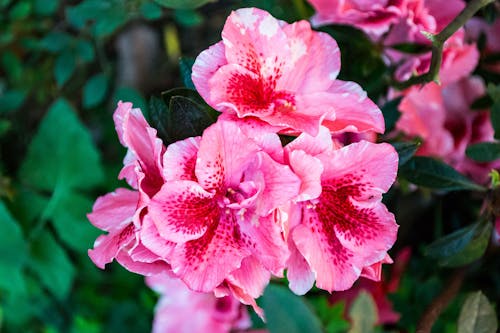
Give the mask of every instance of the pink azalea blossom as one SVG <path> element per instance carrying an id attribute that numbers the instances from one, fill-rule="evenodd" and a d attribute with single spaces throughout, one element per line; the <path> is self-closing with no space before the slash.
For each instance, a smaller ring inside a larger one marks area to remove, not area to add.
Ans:
<path id="1" fill-rule="evenodd" d="M 478 64 L 479 58 L 479 53 L 475 44 L 467 44 L 464 40 L 465 34 L 463 29 L 461 29 L 447 40 L 444 47 L 442 62 L 439 73 L 439 79 L 441 83 L 445 85 L 459 80 L 470 75 Z M 405 58 L 396 71 L 395 76 L 400 82 L 408 79 L 414 75 L 420 75 L 425 73 L 429 70 L 431 61 L 431 53 L 430 51 L 421 55 L 413 55 Z"/>
<path id="2" fill-rule="evenodd" d="M 485 56 L 493 54 L 500 53 L 500 19 L 496 19 L 490 26 L 485 20 L 475 17 L 467 22 L 466 26 L 466 31 L 469 38 L 477 42 L 481 35 L 484 34 L 486 38 L 486 42 L 483 51 Z M 494 62 L 482 63 L 483 67 L 493 72 L 500 73 L 500 63 L 498 60 Z"/>
<path id="3" fill-rule="evenodd" d="M 470 77 L 444 87 L 431 82 L 422 88 L 414 87 L 406 91 L 403 99 L 400 104 L 401 116 L 395 127 L 410 137 L 418 137 L 422 139 L 422 144 L 417 153 L 419 155 L 436 157 L 441 158 L 459 171 L 470 176 L 475 180 L 481 183 L 485 182 L 491 169 L 499 166 L 499 163 L 477 163 L 468 158 L 465 154 L 465 150 L 470 144 L 494 141 L 494 132 L 490 122 L 489 112 L 469 109 L 472 102 L 485 94 L 484 84 L 479 77 Z"/>
<path id="4" fill-rule="evenodd" d="M 162 296 L 156 306 L 152 333 L 202 333 L 207 332 L 228 333 L 237 330 L 247 329 L 252 325 L 246 308 L 232 296 L 215 297 L 212 293 L 201 293 L 192 291 L 178 279 L 167 274 L 162 274 L 151 276 L 146 278 L 146 282 L 150 287 Z"/>
<path id="5" fill-rule="evenodd" d="M 140 231 L 143 223 L 144 215 L 147 211 L 146 207 L 149 202 L 151 196 L 159 190 L 164 182 L 161 173 L 161 155 L 164 149 L 161 140 L 156 137 L 156 131 L 148 125 L 140 110 L 132 108 L 132 104 L 119 102 L 114 115 L 115 125 L 120 141 L 128 150 L 120 177 L 125 178 L 135 190 L 121 188 L 97 199 L 92 211 L 88 216 L 91 224 L 109 233 L 99 236 L 94 244 L 94 248 L 88 251 L 90 257 L 97 266 L 103 269 L 105 265 L 115 259 L 128 269 L 144 275 L 157 274 L 162 271 L 169 269 L 169 265 L 161 258 L 146 248 L 140 239 Z"/>
<path id="6" fill-rule="evenodd" d="M 361 0 L 308 0 L 316 11 L 315 15 L 310 19 L 314 26 L 320 26 L 328 24 L 342 24 L 355 26 L 357 28 L 364 31 L 376 39 L 383 34 L 387 32 L 394 23 L 398 22 L 403 13 L 404 0 L 377 0 L 373 1 Z"/>
<path id="7" fill-rule="evenodd" d="M 165 171 L 168 180 L 158 193 L 153 197 L 148 209 L 156 231 L 156 240 L 174 244 L 173 252 L 165 257 L 172 267 L 174 274 L 184 281 L 189 288 L 195 291 L 210 292 L 224 285 L 242 301 L 248 303 L 260 295 L 268 282 L 271 274 L 282 275 L 288 255 L 288 250 L 281 234 L 281 229 L 273 217 L 275 209 L 297 196 L 300 181 L 288 166 L 276 162 L 258 145 L 241 131 L 235 123 L 220 120 L 207 129 L 199 140 L 183 141 L 169 145 L 164 157 L 175 161 L 176 170 Z"/>
<path id="8" fill-rule="evenodd" d="M 390 144 L 376 144 L 363 141 L 340 148 L 332 142 L 327 130 L 323 128 L 318 137 L 312 137 L 304 133 L 285 147 L 286 157 L 292 169 L 302 180 L 301 192 L 297 199 L 298 203 L 285 208 L 284 213 L 288 218 L 288 228 L 286 232 L 292 253 L 288 263 L 288 277 L 291 289 L 298 294 L 303 294 L 309 290 L 315 279 L 317 287 L 328 291 L 349 289 L 362 274 L 376 279 L 380 271 L 379 264 L 386 259 L 387 251 L 395 242 L 398 227 L 393 216 L 381 202 L 381 195 L 387 191 L 394 181 L 397 173 L 398 155 Z"/>
<path id="9" fill-rule="evenodd" d="M 223 113 L 223 117 L 254 123 L 273 132 L 277 131 L 295 133 L 305 132 L 316 135 L 321 123 L 332 131 L 350 131 L 355 132 L 374 131 L 380 133 L 384 132 L 384 122 L 380 110 L 367 96 L 360 86 L 352 82 L 345 82 L 336 79 L 340 69 L 340 52 L 336 42 L 328 34 L 312 31 L 308 22 L 301 21 L 290 24 L 277 20 L 265 11 L 253 8 L 235 10 L 228 18 L 222 32 L 222 40 L 200 54 L 196 60 L 193 69 L 192 79 L 200 95 L 212 106 Z"/>

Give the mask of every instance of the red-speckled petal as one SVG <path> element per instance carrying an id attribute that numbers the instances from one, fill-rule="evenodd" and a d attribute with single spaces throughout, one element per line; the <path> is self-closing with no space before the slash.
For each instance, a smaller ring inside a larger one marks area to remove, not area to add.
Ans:
<path id="1" fill-rule="evenodd" d="M 181 180 L 189 180 L 196 181 L 195 168 L 196 160 L 201 137 L 193 137 L 170 144 L 167 148 L 163 156 L 163 176 L 166 181 Z"/>
<path id="2" fill-rule="evenodd" d="M 156 226 L 161 237 L 169 241 L 180 243 L 199 238 L 205 233 L 210 226 L 217 223 L 219 216 L 219 209 L 212 193 L 207 192 L 197 183 L 190 181 L 174 181 L 165 184 L 159 193 L 153 197 L 149 207 L 149 213 Z"/>

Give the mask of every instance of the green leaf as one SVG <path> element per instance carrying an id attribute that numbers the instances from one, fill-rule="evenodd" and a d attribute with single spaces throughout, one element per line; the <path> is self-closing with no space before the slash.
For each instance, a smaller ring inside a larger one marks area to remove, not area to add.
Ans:
<path id="1" fill-rule="evenodd" d="M 88 109 L 94 107 L 98 105 L 103 101 L 106 96 L 107 91 L 108 87 L 108 78 L 102 72 L 93 76 L 88 80 L 83 88 L 83 107 Z"/>
<path id="2" fill-rule="evenodd" d="M 141 13 L 144 17 L 145 18 L 149 20 L 156 20 L 162 17 L 162 9 L 158 4 L 151 2 L 146 2 L 141 5 L 140 10 Z"/>
<path id="3" fill-rule="evenodd" d="M 478 162 L 490 162 L 500 158 L 500 143 L 496 142 L 483 142 L 468 146 L 466 150 L 466 155 L 470 158 Z"/>
<path id="4" fill-rule="evenodd" d="M 341 301 L 331 304 L 327 296 L 321 296 L 315 298 L 309 299 L 317 313 L 323 324 L 326 333 L 343 333 L 347 331 L 350 327 L 350 323 L 344 318 L 345 308 L 345 302 Z"/>
<path id="5" fill-rule="evenodd" d="M 125 101 L 133 103 L 134 108 L 140 108 L 145 114 L 148 109 L 147 103 L 141 93 L 134 89 L 129 87 L 119 87 L 114 93 L 113 103 L 117 106 L 118 101 Z"/>
<path id="6" fill-rule="evenodd" d="M 191 137 L 200 136 L 206 128 L 212 124 L 212 120 L 207 114 L 202 106 L 192 100 L 182 96 L 175 96 L 170 100 L 169 109 L 172 117 L 168 130 L 170 136 L 176 139 L 176 141 L 185 139 Z"/>
<path id="7" fill-rule="evenodd" d="M 70 260 L 65 252 L 49 232 L 43 231 L 32 243 L 31 250 L 30 267 L 39 278 L 41 283 L 55 296 L 60 300 L 64 300 L 68 295 L 72 285 L 75 275 L 75 269 Z"/>
<path id="8" fill-rule="evenodd" d="M 68 189 L 91 189 L 102 181 L 103 175 L 98 152 L 93 143 L 88 131 L 80 122 L 76 116 L 75 111 L 65 99 L 60 99 L 53 103 L 40 125 L 38 130 L 29 147 L 27 155 L 20 169 L 20 178 L 26 183 L 40 190 L 55 191 L 57 187 L 63 193 Z"/>
<path id="9" fill-rule="evenodd" d="M 394 142 L 392 143 L 391 143 L 398 153 L 399 158 L 399 162 L 398 163 L 400 167 L 410 160 L 413 156 L 417 150 L 421 143 L 417 142 Z"/>
<path id="10" fill-rule="evenodd" d="M 480 291 L 470 294 L 466 299 L 462 307 L 458 321 L 458 329 L 457 333 L 497 333 L 498 325 L 497 317 L 494 309 L 485 295 Z"/>
<path id="11" fill-rule="evenodd" d="M 0 95 L 0 113 L 13 111 L 19 109 L 23 104 L 26 99 L 27 95 L 26 91 L 14 90 L 9 90 Z"/>
<path id="12" fill-rule="evenodd" d="M 34 3 L 34 10 L 36 14 L 43 16 L 49 16 L 54 14 L 57 10 L 59 6 L 59 0 L 35 0 Z"/>
<path id="13" fill-rule="evenodd" d="M 93 61 L 95 57 L 95 53 L 93 44 L 90 41 L 86 40 L 80 39 L 76 41 L 75 49 L 76 53 L 81 61 L 85 63 L 87 63 Z"/>
<path id="14" fill-rule="evenodd" d="M 479 222 L 458 230 L 435 241 L 426 248 L 425 254 L 437 260 L 441 266 L 450 267 L 454 267 L 463 266 L 472 262 L 483 256 L 491 237 L 492 229 L 492 224 L 488 222 Z"/>
<path id="15" fill-rule="evenodd" d="M 195 89 L 195 87 L 191 77 L 192 73 L 192 67 L 194 63 L 194 59 L 193 58 L 189 58 L 181 57 L 179 61 L 179 66 L 182 79 L 185 86 L 186 87 L 191 89 Z"/>
<path id="16" fill-rule="evenodd" d="M 93 202 L 86 197 L 76 193 L 68 193 L 59 200 L 57 205 L 51 213 L 52 223 L 62 241 L 71 248 L 81 253 L 86 253 L 87 249 L 91 248 L 95 240 L 99 236 L 100 231 L 91 225 L 87 219 L 86 214 L 91 211 Z"/>
<path id="17" fill-rule="evenodd" d="M 68 49 L 73 41 L 73 37 L 69 34 L 65 32 L 56 31 L 50 32 L 41 39 L 38 45 L 41 49 L 49 51 L 55 53 Z"/>
<path id="18" fill-rule="evenodd" d="M 469 190 L 484 191 L 485 189 L 481 186 L 473 182 L 450 166 L 442 162 L 432 158 L 427 157 L 415 156 L 403 165 L 399 170 L 399 175 L 410 182 L 420 186 L 447 191 L 462 190 Z"/>
<path id="19" fill-rule="evenodd" d="M 263 296 L 258 300 L 264 310 L 267 322 L 267 328 L 270 333 L 301 333 L 305 332 L 312 333 L 322 333 L 321 323 L 318 318 L 311 309 L 304 301 L 301 297 L 295 295 L 287 289 L 286 287 L 269 284 L 266 289 Z"/>
<path id="20" fill-rule="evenodd" d="M 383 114 L 385 122 L 385 131 L 388 132 L 392 131 L 401 114 L 398 109 L 400 103 L 402 99 L 402 97 L 398 97 L 398 98 L 392 100 L 385 103 L 381 108 L 381 110 Z"/>
<path id="21" fill-rule="evenodd" d="M 25 241 L 20 227 L 7 209 L 2 201 L 0 201 L 0 231 L 0 288 L 2 288 L 13 293 L 17 293 L 23 291 L 25 287 L 21 271 L 27 258 L 28 250 L 27 244 Z"/>
<path id="22" fill-rule="evenodd" d="M 500 101 L 495 101 L 490 110 L 490 116 L 492 125 L 495 133 L 494 137 L 496 138 L 494 139 L 500 139 Z"/>
<path id="23" fill-rule="evenodd" d="M 11 9 L 9 13 L 9 16 L 12 21 L 17 21 L 22 20 L 28 17 L 30 14 L 32 10 L 32 4 L 30 1 L 26 0 L 20 0 L 22 1 L 17 1 L 17 2 Z"/>
<path id="24" fill-rule="evenodd" d="M 365 291 L 361 291 L 354 301 L 349 311 L 349 315 L 351 319 L 352 325 L 348 333 L 370 333 L 374 332 L 374 328 L 378 319 L 377 308 L 372 296 Z"/>
<path id="25" fill-rule="evenodd" d="M 195 10 L 185 9 L 179 9 L 174 12 L 174 15 L 176 22 L 185 27 L 193 27 L 201 25 L 204 21 L 204 17 L 200 13 Z"/>
<path id="26" fill-rule="evenodd" d="M 73 53 L 68 51 L 65 51 L 57 57 L 56 62 L 54 68 L 54 74 L 56 81 L 57 85 L 60 87 L 64 85 L 67 82 L 74 72 L 76 68 L 76 62 Z"/>
<path id="27" fill-rule="evenodd" d="M 204 5 L 208 3 L 218 1 L 216 0 L 156 0 L 154 1 L 165 7 L 173 9 L 191 9 L 199 7 Z"/>

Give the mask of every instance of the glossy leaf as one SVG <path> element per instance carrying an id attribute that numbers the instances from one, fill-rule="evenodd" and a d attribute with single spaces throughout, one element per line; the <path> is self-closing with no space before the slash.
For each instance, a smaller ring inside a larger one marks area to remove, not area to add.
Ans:
<path id="1" fill-rule="evenodd" d="M 462 190 L 469 190 L 484 191 L 485 189 L 458 172 L 450 166 L 442 162 L 432 158 L 419 156 L 414 156 L 399 169 L 399 175 L 410 182 L 420 186 L 447 191 Z"/>
<path id="2" fill-rule="evenodd" d="M 478 162 L 490 162 L 500 158 L 500 143 L 492 142 L 483 142 L 468 146 L 466 151 L 466 155 L 470 158 Z"/>
<path id="3" fill-rule="evenodd" d="M 492 224 L 488 222 L 479 222 L 458 230 L 437 240 L 428 246 L 425 251 L 426 255 L 436 259 L 441 266 L 454 267 L 463 266 L 476 260 L 482 256 L 486 250 L 492 233 Z"/>
<path id="4" fill-rule="evenodd" d="M 383 114 L 385 122 L 385 126 L 386 132 L 388 132 L 392 131 L 401 114 L 398 109 L 400 103 L 402 98 L 400 97 L 395 99 L 394 99 L 385 103 L 381 108 L 381 110 Z"/>
<path id="5" fill-rule="evenodd" d="M 322 333 L 321 323 L 310 307 L 304 302 L 303 298 L 295 295 L 286 287 L 269 284 L 266 289 L 263 296 L 259 300 L 259 304 L 264 310 L 266 318 L 266 326 L 270 333 L 301 333 L 305 332 L 312 333 Z"/>
<path id="6" fill-rule="evenodd" d="M 7 291 L 15 293 L 22 291 L 25 287 L 21 271 L 27 258 L 28 251 L 28 245 L 23 236 L 20 226 L 7 209 L 3 202 L 0 201 L 0 272 L 0 287 Z"/>
<path id="7" fill-rule="evenodd" d="M 374 328 L 378 319 L 377 308 L 375 303 L 371 295 L 362 290 L 354 301 L 349 311 L 349 315 L 351 319 L 351 327 L 348 333 L 370 333 L 374 332 Z"/>
<path id="8" fill-rule="evenodd" d="M 67 189 L 90 189 L 101 182 L 103 175 L 98 152 L 95 147 L 88 131 L 79 121 L 72 106 L 65 99 L 59 99 L 52 105 L 42 121 L 29 147 L 27 155 L 21 167 L 20 176 L 24 182 L 40 190 L 54 191 L 57 187 L 63 192 Z"/>
<path id="9" fill-rule="evenodd" d="M 64 300 L 67 296 L 71 288 L 75 275 L 75 269 L 72 264 L 64 249 L 60 246 L 49 232 L 44 231 L 31 243 L 30 267 L 39 278 L 41 283 L 56 297 L 60 300 Z"/>
<path id="10" fill-rule="evenodd" d="M 83 88 L 83 106 L 86 108 L 91 108 L 96 106 L 102 102 L 106 96 L 107 91 L 108 87 L 108 79 L 104 73 L 100 73 L 95 75 L 88 80 Z"/>
<path id="11" fill-rule="evenodd" d="M 458 323 L 458 329 L 457 333 L 497 333 L 498 325 L 497 317 L 494 309 L 485 295 L 480 291 L 470 294 L 466 299 L 462 307 Z"/>
<path id="12" fill-rule="evenodd" d="M 194 59 L 192 58 L 186 58 L 184 57 L 179 60 L 179 66 L 182 79 L 185 86 L 186 87 L 191 89 L 195 89 L 194 83 L 193 82 L 191 78 L 192 71 L 192 67 L 194 63 Z"/>
<path id="13" fill-rule="evenodd" d="M 401 166 L 403 165 L 412 158 L 415 153 L 420 145 L 420 143 L 418 142 L 393 142 L 395 143 L 391 143 L 398 153 L 399 161 L 398 163 L 400 167 Z"/>
<path id="14" fill-rule="evenodd" d="M 144 17 L 145 18 L 149 20 L 156 20 L 162 17 L 162 8 L 157 4 L 153 2 L 146 2 L 141 5 L 140 9 L 141 13 Z"/>
<path id="15" fill-rule="evenodd" d="M 218 1 L 216 0 L 155 0 L 157 3 L 165 7 L 175 9 L 191 9 L 199 7 L 204 5 L 208 3 Z"/>
<path id="16" fill-rule="evenodd" d="M 56 60 L 54 70 L 54 75 L 56 82 L 59 87 L 63 86 L 70 78 L 73 74 L 76 68 L 76 61 L 72 52 L 65 51 L 59 55 Z"/>

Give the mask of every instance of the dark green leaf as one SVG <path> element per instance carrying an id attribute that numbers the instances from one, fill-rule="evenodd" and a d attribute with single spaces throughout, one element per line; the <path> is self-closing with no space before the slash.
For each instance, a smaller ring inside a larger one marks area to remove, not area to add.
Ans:
<path id="1" fill-rule="evenodd" d="M 140 9 L 141 13 L 144 17 L 145 18 L 149 20 L 154 20 L 158 19 L 162 17 L 162 9 L 158 4 L 151 2 L 146 2 L 141 5 Z"/>
<path id="2" fill-rule="evenodd" d="M 92 201 L 86 197 L 76 193 L 69 193 L 61 197 L 54 209 L 48 217 L 50 217 L 59 237 L 66 244 L 71 248 L 81 253 L 86 253 L 87 249 L 91 248 L 94 241 L 100 233 L 99 230 L 92 226 L 86 218 L 86 214 L 92 210 Z"/>
<path id="3" fill-rule="evenodd" d="M 500 101 L 495 101 L 491 108 L 490 112 L 491 122 L 495 133 L 494 137 L 497 139 L 500 139 Z"/>
<path id="4" fill-rule="evenodd" d="M 264 295 L 258 300 L 264 310 L 267 322 L 267 328 L 270 333 L 322 333 L 321 323 L 318 318 L 311 309 L 304 301 L 301 297 L 295 295 L 286 288 L 281 286 L 271 284 L 267 286 Z"/>
<path id="5" fill-rule="evenodd" d="M 196 136 L 200 136 L 206 128 L 212 124 L 212 120 L 205 111 L 204 107 L 200 105 L 192 100 L 182 96 L 173 96 L 170 101 L 169 109 L 171 113 L 172 121 L 169 125 L 168 131 L 169 135 L 177 141 Z"/>
<path id="6" fill-rule="evenodd" d="M 388 132 L 392 131 L 401 114 L 400 113 L 398 109 L 400 103 L 402 98 L 400 97 L 395 99 L 394 99 L 385 103 L 381 108 L 381 110 L 383 114 L 385 122 L 385 131 Z"/>
<path id="7" fill-rule="evenodd" d="M 374 328 L 378 319 L 377 308 L 372 296 L 365 291 L 361 291 L 353 303 L 349 311 L 349 315 L 351 320 L 352 325 L 348 333 L 369 333 L 374 332 Z"/>
<path id="8" fill-rule="evenodd" d="M 407 161 L 411 159 L 417 150 L 421 143 L 417 142 L 394 142 L 392 143 L 391 143 L 398 153 L 399 159 L 399 166 L 400 166 L 404 165 Z"/>
<path id="9" fill-rule="evenodd" d="M 93 61 L 95 57 L 95 54 L 94 47 L 91 42 L 87 40 L 80 39 L 76 42 L 75 49 L 76 53 L 81 61 L 85 63 Z"/>
<path id="10" fill-rule="evenodd" d="M 9 13 L 9 17 L 14 21 L 18 20 L 22 20 L 26 18 L 30 15 L 32 8 L 32 4 L 30 1 L 26 0 L 20 0 L 22 1 L 17 1 L 17 2 L 11 9 Z"/>
<path id="11" fill-rule="evenodd" d="M 76 62 L 73 53 L 68 51 L 65 51 L 57 57 L 54 69 L 54 74 L 56 81 L 57 85 L 61 87 L 67 82 L 74 72 L 76 68 Z"/>
<path id="12" fill-rule="evenodd" d="M 413 43 L 399 43 L 401 44 L 390 45 L 389 47 L 404 53 L 415 54 L 420 54 L 424 53 L 429 52 L 431 51 L 431 47 L 428 45 L 419 44 Z"/>
<path id="13" fill-rule="evenodd" d="M 83 104 L 84 108 L 90 108 L 94 107 L 98 105 L 103 101 L 106 96 L 107 91 L 108 87 L 108 79 L 105 74 L 100 73 L 95 75 L 88 80 L 85 85 L 83 89 Z"/>
<path id="14" fill-rule="evenodd" d="M 473 101 L 470 107 L 471 109 L 476 110 L 481 110 L 486 109 L 491 107 L 493 103 L 493 101 L 489 95 L 486 95 L 482 96 Z"/>
<path id="15" fill-rule="evenodd" d="M 65 252 L 55 240 L 49 232 L 43 231 L 32 243 L 31 250 L 30 267 L 37 275 L 40 279 L 41 283 L 55 296 L 60 300 L 64 300 L 67 296 L 71 288 L 75 275 L 75 270 L 70 260 Z"/>
<path id="16" fill-rule="evenodd" d="M 415 156 L 403 165 L 399 170 L 399 175 L 410 182 L 420 186 L 447 191 L 460 190 L 469 190 L 484 191 L 485 189 L 481 186 L 473 182 L 458 172 L 450 166 L 442 162 L 432 158 L 427 157 Z"/>
<path id="17" fill-rule="evenodd" d="M 71 188 L 88 189 L 93 187 L 101 182 L 103 175 L 99 159 L 99 155 L 86 128 L 81 124 L 70 104 L 65 99 L 58 99 L 50 108 L 40 125 L 38 130 L 29 147 L 27 155 L 21 167 L 20 177 L 23 181 L 40 190 L 53 191 L 57 190 L 62 193 Z"/>
<path id="18" fill-rule="evenodd" d="M 492 230 L 492 224 L 488 222 L 479 222 L 458 230 L 435 241 L 427 247 L 425 253 L 429 256 L 438 260 L 438 263 L 443 266 L 452 267 L 462 266 L 470 263 L 478 259 L 484 254 L 490 239 Z"/>
<path id="19" fill-rule="evenodd" d="M 181 25 L 187 27 L 193 27 L 198 26 L 203 23 L 204 19 L 204 18 L 201 14 L 194 10 L 186 9 L 179 9 L 174 12 L 175 18 L 176 21 Z"/>
<path id="20" fill-rule="evenodd" d="M 182 57 L 179 61 L 179 65 L 181 76 L 183 80 L 184 86 L 191 89 L 195 89 L 195 87 L 191 77 L 192 71 L 192 67 L 194 63 L 194 59 L 190 58 L 186 58 Z"/>
<path id="21" fill-rule="evenodd" d="M 470 294 L 466 299 L 462 307 L 458 323 L 458 329 L 457 333 L 497 333 L 498 325 L 497 317 L 494 309 L 485 295 L 480 291 Z"/>
<path id="22" fill-rule="evenodd" d="M 36 14 L 44 16 L 49 16 L 54 14 L 57 10 L 59 6 L 59 0 L 35 0 L 34 3 L 34 10 Z"/>
<path id="23" fill-rule="evenodd" d="M 175 9 L 191 9 L 199 7 L 208 3 L 218 1 L 216 0 L 156 0 L 154 1 L 165 7 Z"/>
<path id="24" fill-rule="evenodd" d="M 470 158 L 478 162 L 490 162 L 500 158 L 500 143 L 494 142 L 483 142 L 468 146 L 466 150 L 466 155 Z"/>
<path id="25" fill-rule="evenodd" d="M 26 92 L 18 90 L 10 90 L 6 92 L 5 92 L 1 95 L 0 96 L 0 113 L 13 111 L 19 109 L 23 104 L 27 96 Z"/>
<path id="26" fill-rule="evenodd" d="M 55 31 L 47 34 L 44 38 L 39 41 L 39 47 L 45 50 L 56 53 L 69 48 L 73 40 L 73 37 L 67 33 L 63 32 Z"/>
<path id="27" fill-rule="evenodd" d="M 170 111 L 165 103 L 162 99 L 153 96 L 150 98 L 149 109 L 149 122 L 157 131 L 158 136 L 160 137 L 165 144 L 175 142 L 175 139 L 170 137 L 167 130 L 171 121 L 171 115 Z"/>
<path id="28" fill-rule="evenodd" d="M 0 288 L 15 293 L 23 291 L 24 287 L 24 283 L 21 272 L 23 266 L 27 258 L 27 244 L 24 239 L 21 228 L 4 205 L 4 203 L 0 201 L 0 258 Z"/>

